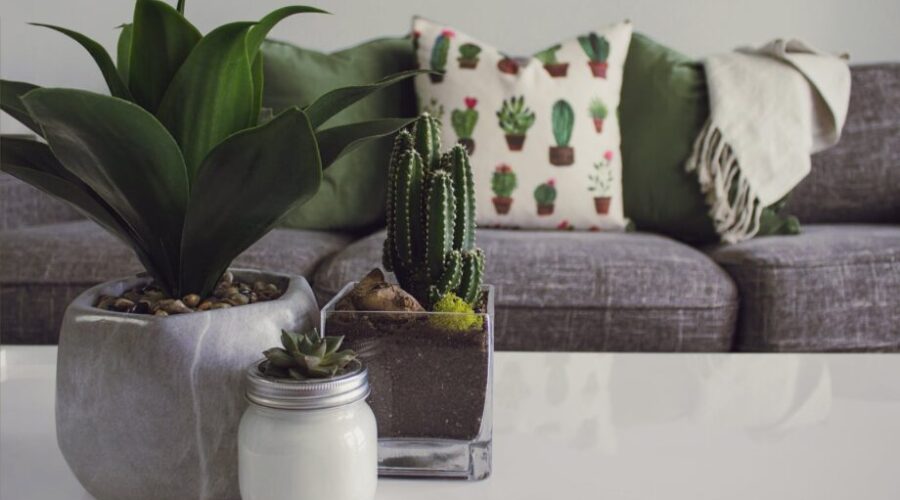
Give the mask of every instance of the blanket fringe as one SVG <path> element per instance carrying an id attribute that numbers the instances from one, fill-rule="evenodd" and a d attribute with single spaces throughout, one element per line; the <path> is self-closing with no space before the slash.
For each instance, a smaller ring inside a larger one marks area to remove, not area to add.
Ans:
<path id="1" fill-rule="evenodd" d="M 694 143 L 693 151 L 686 164 L 686 171 L 697 172 L 701 190 L 710 206 L 710 213 L 716 230 L 723 242 L 735 243 L 751 238 L 757 234 L 761 215 L 763 208 L 754 189 L 740 173 L 739 163 L 730 146 L 723 139 L 720 131 L 708 121 Z"/>

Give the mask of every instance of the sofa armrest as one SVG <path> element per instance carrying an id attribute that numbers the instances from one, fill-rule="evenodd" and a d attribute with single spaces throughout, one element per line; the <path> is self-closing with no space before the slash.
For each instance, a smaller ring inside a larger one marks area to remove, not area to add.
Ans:
<path id="1" fill-rule="evenodd" d="M 0 173 L 0 230 L 16 229 L 16 228 L 49 224 L 79 220 L 84 218 L 79 212 L 66 203 L 48 195 L 29 185 L 5 173 Z"/>

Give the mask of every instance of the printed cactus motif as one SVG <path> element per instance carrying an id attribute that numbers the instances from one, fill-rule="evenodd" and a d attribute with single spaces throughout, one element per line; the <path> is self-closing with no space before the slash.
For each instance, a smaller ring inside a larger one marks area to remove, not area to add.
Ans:
<path id="1" fill-rule="evenodd" d="M 434 83 L 442 82 L 444 77 L 443 72 L 445 71 L 449 52 L 451 39 L 455 36 L 454 32 L 450 30 L 444 30 L 436 39 L 432 49 L 430 61 L 430 66 L 432 70 L 440 72 L 439 74 L 429 74 L 430 79 Z"/>
<path id="2" fill-rule="evenodd" d="M 503 58 L 497 63 L 497 67 L 500 72 L 513 75 L 518 74 L 519 69 L 519 65 L 517 61 L 509 55 L 503 54 Z"/>
<path id="3" fill-rule="evenodd" d="M 508 213 L 511 207 L 513 200 L 511 196 L 517 185 L 517 177 L 509 165 L 501 164 L 496 168 L 491 180 L 491 186 L 492 190 L 495 195 L 492 199 L 496 212 L 500 215 L 504 215 Z"/>
<path id="4" fill-rule="evenodd" d="M 459 48 L 459 53 L 460 55 L 457 60 L 461 69 L 475 69 L 479 61 L 479 55 L 482 49 L 478 45 L 471 43 L 464 43 Z"/>
<path id="5" fill-rule="evenodd" d="M 479 101 L 472 97 L 466 97 L 464 101 L 466 108 L 453 110 L 451 114 L 451 124 L 458 137 L 458 142 L 465 147 L 469 155 L 474 154 L 475 143 L 472 137 L 473 132 L 478 120 L 479 115 L 478 111 L 474 109 Z"/>
<path id="6" fill-rule="evenodd" d="M 557 58 L 557 53 L 562 47 L 562 45 L 558 44 L 543 50 L 535 54 L 534 57 L 541 61 L 545 69 L 551 77 L 566 77 L 569 64 L 566 62 L 560 62 Z"/>
<path id="7" fill-rule="evenodd" d="M 574 164 L 574 149 L 569 144 L 574 124 L 574 112 L 570 104 L 564 100 L 558 100 L 554 105 L 552 109 L 552 122 L 553 134 L 557 145 L 549 148 L 549 160 L 551 164 L 558 166 L 566 166 Z"/>
<path id="8" fill-rule="evenodd" d="M 589 175 L 590 184 L 588 190 L 594 193 L 595 211 L 600 215 L 604 215 L 608 214 L 613 193 L 613 188 L 614 176 L 611 165 L 614 155 L 611 150 L 607 150 L 604 154 L 602 159 L 594 164 L 594 173 Z"/>
<path id="9" fill-rule="evenodd" d="M 584 51 L 589 58 L 588 65 L 593 75 L 599 78 L 606 78 L 606 73 L 608 66 L 608 59 L 610 48 L 609 43 L 605 37 L 596 35 L 596 33 L 592 32 L 587 35 L 577 37 L 578 41 Z"/>
<path id="10" fill-rule="evenodd" d="M 550 215 L 554 212 L 555 201 L 557 194 L 554 180 L 551 179 L 537 187 L 534 192 L 534 196 L 537 207 L 537 214 L 542 216 L 546 215 Z"/>
<path id="11" fill-rule="evenodd" d="M 420 113 L 426 113 L 430 115 L 439 121 L 442 121 L 445 113 L 445 109 L 442 103 L 432 97 L 427 105 L 422 105 L 420 101 L 419 109 Z"/>
<path id="12" fill-rule="evenodd" d="M 523 95 L 518 97 L 512 97 L 503 101 L 501 108 L 496 114 L 498 118 L 500 127 L 504 130 L 508 146 L 511 151 L 521 151 L 523 147 L 527 130 L 535 123 L 535 116 L 533 112 L 525 106 Z"/>
<path id="13" fill-rule="evenodd" d="M 589 105 L 589 113 L 593 121 L 595 129 L 597 133 L 602 133 L 603 129 L 604 119 L 607 117 L 608 111 L 607 107 L 603 101 L 599 98 L 594 98 Z"/>
<path id="14" fill-rule="evenodd" d="M 475 246 L 475 215 L 474 184 L 468 156 L 464 148 L 459 144 L 441 156 L 439 122 L 424 113 L 409 130 L 401 131 L 397 136 L 391 156 L 387 206 L 388 228 L 383 254 L 383 264 L 386 269 L 394 272 L 401 287 L 429 309 L 447 293 L 452 292 L 474 307 L 479 299 L 484 267 L 484 253 Z"/>

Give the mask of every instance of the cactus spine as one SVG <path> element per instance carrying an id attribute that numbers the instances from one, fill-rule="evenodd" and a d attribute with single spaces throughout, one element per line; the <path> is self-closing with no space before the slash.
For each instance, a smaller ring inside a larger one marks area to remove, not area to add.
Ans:
<path id="1" fill-rule="evenodd" d="M 438 121 L 424 113 L 415 123 L 411 130 L 403 130 L 397 137 L 391 157 L 387 206 L 388 228 L 383 255 L 383 263 L 386 269 L 394 272 L 401 286 L 429 309 L 448 292 L 453 292 L 474 307 L 479 299 L 484 267 L 484 256 L 481 250 L 475 247 L 475 222 L 474 184 L 469 159 L 464 147 L 457 145 L 444 154 L 440 155 L 440 133 Z"/>
<path id="2" fill-rule="evenodd" d="M 554 105 L 552 109 L 552 118 L 553 134 L 558 146 L 563 147 L 568 146 L 571 138 L 572 131 L 574 124 L 574 112 L 570 104 L 564 100 L 558 100 Z"/>

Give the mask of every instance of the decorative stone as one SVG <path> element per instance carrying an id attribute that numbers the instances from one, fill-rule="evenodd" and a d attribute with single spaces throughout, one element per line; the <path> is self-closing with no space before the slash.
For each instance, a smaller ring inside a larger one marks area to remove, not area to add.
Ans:
<path id="1" fill-rule="evenodd" d="M 60 335 L 58 355 L 56 413 L 58 444 L 68 464 L 85 489 L 98 500 L 182 500 L 239 500 L 236 439 L 239 420 L 246 406 L 241 383 L 247 366 L 260 358 L 263 350 L 279 344 L 281 328 L 300 332 L 317 325 L 318 310 L 312 290 L 303 277 L 234 269 L 239 278 L 250 283 L 256 280 L 275 281 L 285 294 L 275 300 L 234 307 L 222 302 L 209 307 L 222 309 L 171 315 L 160 309 L 153 315 L 139 316 L 95 308 L 101 295 L 116 297 L 148 279 L 134 278 L 109 282 L 82 293 L 68 306 Z"/>

